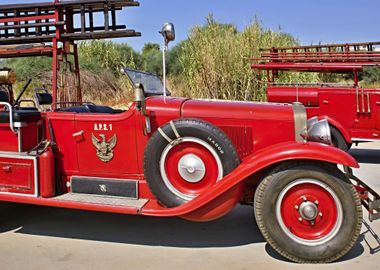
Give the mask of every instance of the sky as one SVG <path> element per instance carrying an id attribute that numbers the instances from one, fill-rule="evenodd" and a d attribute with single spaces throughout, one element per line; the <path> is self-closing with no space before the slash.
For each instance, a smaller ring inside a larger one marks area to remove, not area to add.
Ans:
<path id="1" fill-rule="evenodd" d="M 126 24 L 128 28 L 134 29 L 142 33 L 142 37 L 124 39 L 118 41 L 127 43 L 137 50 L 141 49 L 146 42 L 162 43 L 162 39 L 158 32 L 164 23 L 168 21 L 172 22 L 176 25 L 177 42 L 186 39 L 191 28 L 196 25 L 203 25 L 207 16 L 212 13 L 218 22 L 235 24 L 241 30 L 253 21 L 256 15 L 265 27 L 283 31 L 291 34 L 298 39 L 304 45 L 323 43 L 334 43 L 380 41 L 380 0 L 301 0 L 235 0 L 231 1 L 213 0 L 140 0 L 141 7 L 127 8 L 118 15 L 121 22 Z M 0 4 L 19 3 L 28 3 L 39 2 L 34 0 L 0 0 Z M 45 2 L 50 0 L 39 0 Z"/>

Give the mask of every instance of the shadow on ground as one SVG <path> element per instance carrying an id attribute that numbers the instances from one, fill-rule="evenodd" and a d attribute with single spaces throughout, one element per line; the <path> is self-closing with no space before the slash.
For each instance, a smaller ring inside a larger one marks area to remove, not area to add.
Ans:
<path id="1" fill-rule="evenodd" d="M 17 204 L 0 203 L 1 218 L 0 223 L 0 232 L 14 231 L 18 233 L 34 235 L 88 240 L 154 246 L 161 246 L 187 248 L 230 247 L 265 242 L 254 220 L 252 208 L 240 206 L 228 215 L 220 220 L 206 223 L 194 223 L 177 218 L 159 218 L 143 217 L 91 212 Z"/>
<path id="2" fill-rule="evenodd" d="M 346 255 L 336 262 L 337 263 L 347 261 L 354 259 L 358 257 L 364 253 L 364 246 L 367 246 L 368 250 L 371 255 L 375 255 L 380 252 L 380 238 L 367 221 L 363 220 L 363 229 L 356 244 L 354 246 Z M 267 243 L 265 247 L 267 253 L 274 259 L 290 263 L 292 263 L 285 258 L 280 255 Z"/>
<path id="3" fill-rule="evenodd" d="M 354 259 L 358 257 L 364 253 L 364 248 L 362 244 L 364 238 L 365 238 L 364 234 L 361 234 L 358 241 L 352 249 L 343 257 L 336 262 L 334 263 L 337 263 L 347 261 Z M 294 263 L 279 255 L 269 244 L 266 244 L 265 249 L 268 254 L 268 255 L 277 260 L 290 263 Z"/>
<path id="4" fill-rule="evenodd" d="M 73 239 L 142 245 L 147 246 L 160 246 L 184 248 L 204 248 L 233 247 L 265 242 L 254 220 L 252 207 L 239 206 L 227 216 L 217 221 L 205 223 L 193 223 L 177 218 L 156 218 L 120 215 L 105 213 L 89 212 L 76 210 L 7 203 L 0 203 L 0 233 L 14 231 L 15 233 Z M 380 249 L 380 239 L 366 222 L 364 226 L 365 231 L 361 235 L 358 242 L 350 252 L 339 261 L 346 261 L 358 257 L 365 251 L 363 246 L 368 246 L 371 254 L 377 254 Z M 380 164 L 380 150 L 360 149 L 353 149 L 349 152 L 361 163 Z M 268 245 L 265 246 L 266 252 L 276 260 L 287 261 Z M 379 246 L 371 247 L 367 241 L 369 237 L 377 238 Z"/>
<path id="5" fill-rule="evenodd" d="M 1 216 L 0 229 L 1 233 L 11 232 L 23 234 L 73 239 L 153 246 L 161 246 L 183 248 L 211 248 L 240 246 L 265 242 L 254 220 L 252 207 L 239 206 L 227 216 L 217 221 L 205 223 L 193 223 L 177 218 L 156 218 L 132 216 L 64 209 L 5 203 L 0 203 L 0 210 Z M 347 261 L 360 256 L 364 251 L 363 244 L 367 244 L 366 237 L 372 236 L 369 225 L 365 223 L 367 230 L 362 233 L 358 242 L 350 252 L 339 261 Z M 267 244 L 264 249 L 273 258 L 280 261 L 289 262 Z"/>

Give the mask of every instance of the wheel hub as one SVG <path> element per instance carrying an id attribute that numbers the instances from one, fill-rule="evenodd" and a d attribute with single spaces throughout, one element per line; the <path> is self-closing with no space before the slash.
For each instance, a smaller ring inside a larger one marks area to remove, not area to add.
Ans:
<path id="1" fill-rule="evenodd" d="M 286 186 L 280 193 L 276 205 L 276 215 L 280 225 L 283 230 L 290 238 L 299 243 L 312 246 L 318 244 L 325 243 L 333 238 L 337 233 L 342 225 L 343 219 L 343 214 L 341 202 L 335 192 L 323 182 L 316 179 L 299 179 Z"/>
<path id="2" fill-rule="evenodd" d="M 318 209 L 317 205 L 312 202 L 306 201 L 307 202 L 303 202 L 299 207 L 299 213 L 301 217 L 305 220 L 310 221 L 312 221 L 316 219 L 318 215 Z"/>
<path id="3" fill-rule="evenodd" d="M 201 158 L 193 154 L 187 154 L 181 158 L 178 164 L 178 171 L 181 177 L 186 181 L 190 183 L 197 183 L 201 181 L 204 177 L 206 173 L 206 170 L 205 165 Z"/>

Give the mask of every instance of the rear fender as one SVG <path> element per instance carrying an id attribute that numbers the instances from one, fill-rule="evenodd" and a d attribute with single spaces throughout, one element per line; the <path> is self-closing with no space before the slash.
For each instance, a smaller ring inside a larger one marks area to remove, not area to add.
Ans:
<path id="1" fill-rule="evenodd" d="M 220 205 L 220 198 L 229 199 L 224 196 L 230 192 L 233 194 L 239 194 L 234 190 L 240 190 L 245 179 L 259 171 L 273 165 L 283 162 L 293 160 L 311 160 L 343 165 L 350 167 L 358 168 L 360 166 L 353 157 L 339 149 L 327 145 L 315 143 L 306 143 L 302 144 L 293 142 L 288 142 L 265 148 L 246 158 L 235 170 L 225 177 L 212 188 L 189 202 L 176 208 L 148 209 L 143 209 L 142 214 L 153 216 L 180 216 L 189 217 L 189 219 L 201 220 L 202 218 L 198 218 L 197 211 L 202 213 L 202 215 L 207 215 L 205 209 L 212 210 L 214 205 Z M 225 207 L 225 212 L 215 213 L 215 216 L 203 216 L 204 220 L 211 220 L 221 216 L 232 209 L 231 204 L 228 209 Z M 212 202 L 219 202 L 217 204 Z"/>

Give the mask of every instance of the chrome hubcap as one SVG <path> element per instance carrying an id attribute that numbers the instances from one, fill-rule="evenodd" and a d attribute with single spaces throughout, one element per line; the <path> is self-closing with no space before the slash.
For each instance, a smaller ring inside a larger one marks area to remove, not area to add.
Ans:
<path id="1" fill-rule="evenodd" d="M 200 183 L 206 175 L 206 171 L 204 162 L 199 157 L 193 154 L 196 158 L 194 159 L 196 160 L 200 159 L 201 163 L 197 165 L 193 165 L 187 166 L 187 162 L 182 166 L 179 164 L 183 162 L 178 162 L 176 165 L 179 173 L 182 178 L 191 183 Z M 160 161 L 160 172 L 164 183 L 167 188 L 174 194 L 180 198 L 187 201 L 194 199 L 197 195 L 189 194 L 185 193 L 179 190 L 173 185 L 168 177 L 165 166 L 168 154 L 173 148 L 177 144 L 169 144 L 164 150 L 161 156 Z M 192 137 L 185 137 L 178 141 L 178 143 L 183 143 L 190 142 L 202 146 L 212 154 L 217 165 L 218 173 L 217 182 L 223 178 L 223 166 L 220 158 L 217 153 L 211 145 L 200 139 Z M 203 168 L 203 172 L 197 169 Z M 194 171 L 192 174 L 191 172 L 193 167 Z M 187 155 L 183 156 L 186 157 Z"/>
<path id="2" fill-rule="evenodd" d="M 310 202 L 303 202 L 299 207 L 299 212 L 302 218 L 308 221 L 310 221 L 315 220 L 318 215 L 318 208 L 314 203 Z"/>
<path id="3" fill-rule="evenodd" d="M 206 170 L 205 165 L 202 160 L 202 159 L 197 156 L 193 154 L 190 154 L 183 156 L 180 160 L 178 164 L 178 171 L 182 178 L 186 181 L 190 183 L 197 183 L 201 181 L 205 175 L 206 174 Z"/>

